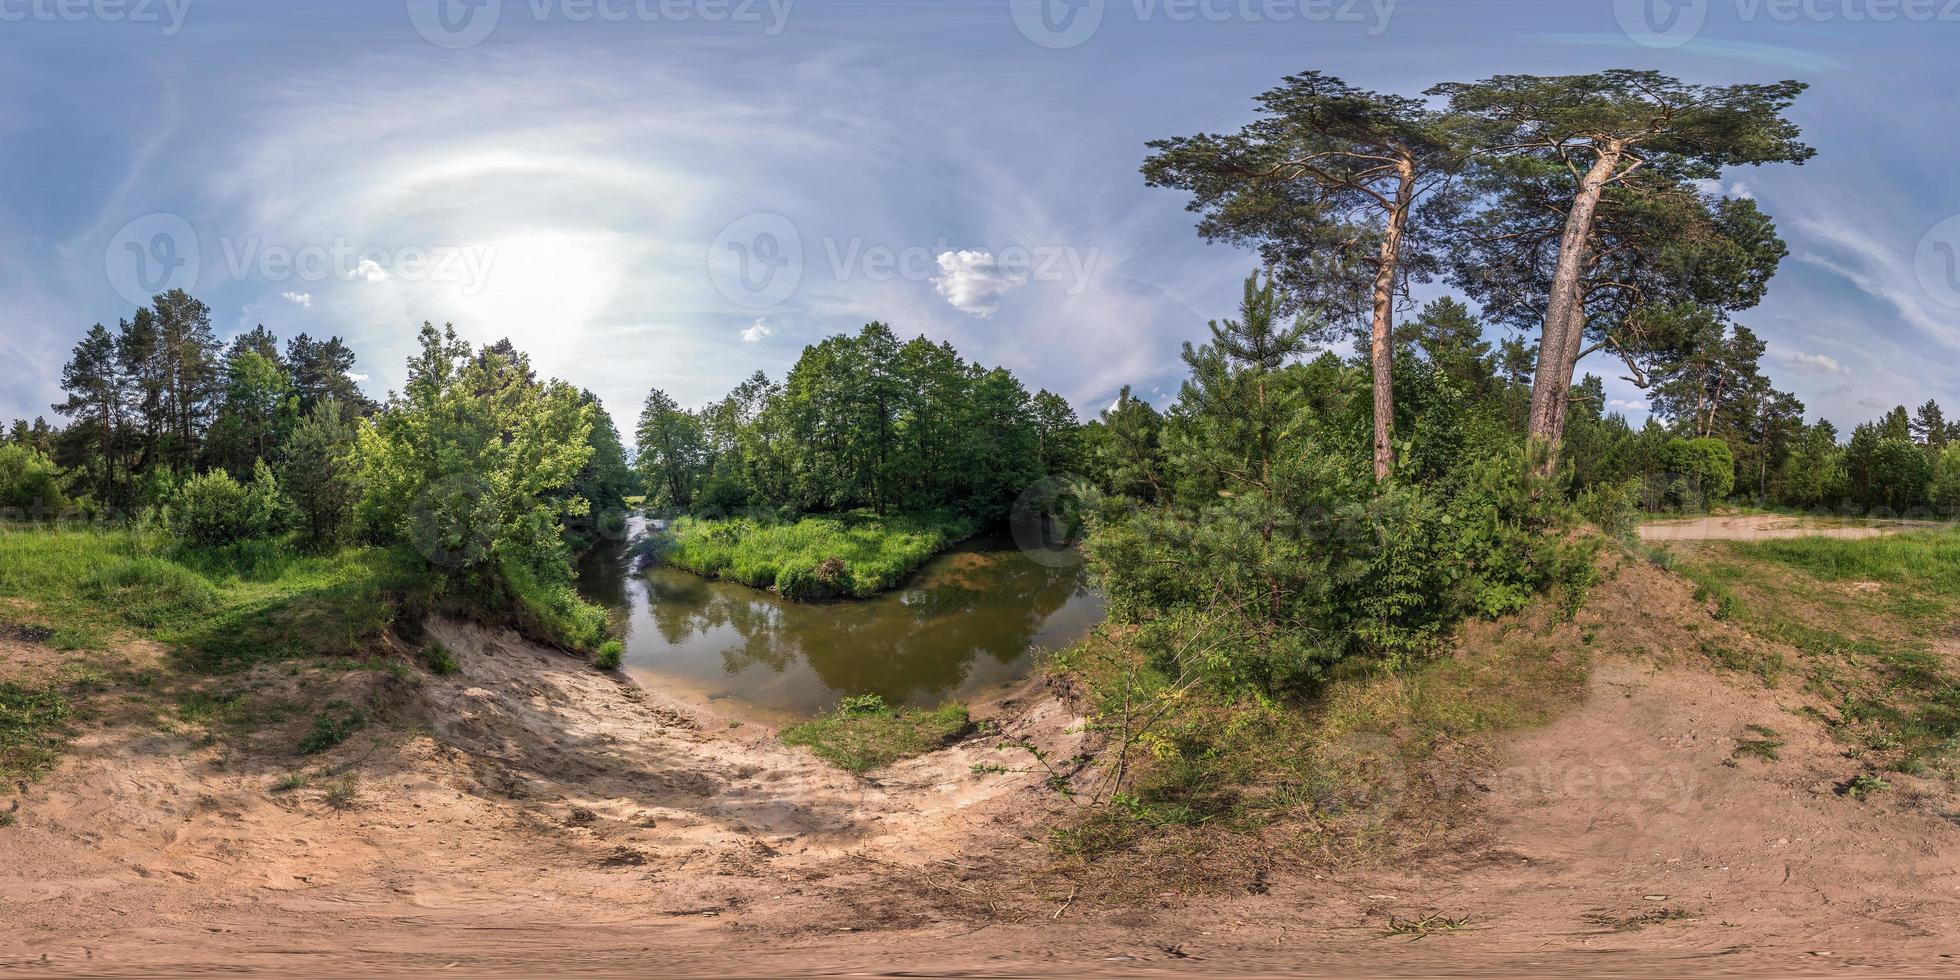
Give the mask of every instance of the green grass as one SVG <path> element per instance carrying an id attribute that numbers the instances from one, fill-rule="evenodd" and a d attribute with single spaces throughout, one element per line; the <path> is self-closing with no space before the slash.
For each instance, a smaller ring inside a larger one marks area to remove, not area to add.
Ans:
<path id="1" fill-rule="evenodd" d="M 846 699 L 837 709 L 815 720 L 785 728 L 780 735 L 784 744 L 806 746 L 822 759 L 849 772 L 860 775 L 937 748 L 970 729 L 967 707 L 953 702 L 931 710 L 890 708 L 876 694 Z"/>
<path id="2" fill-rule="evenodd" d="M 812 599 L 842 596 L 865 597 L 896 587 L 929 558 L 979 530 L 971 519 L 942 512 L 877 517 L 864 511 L 778 522 L 749 519 L 712 520 L 681 518 L 670 527 L 662 557 L 669 565 L 701 575 L 727 579 L 757 588 L 772 589 L 791 599 Z"/>
<path id="3" fill-rule="evenodd" d="M 62 649 L 103 649 L 132 636 L 158 641 L 206 671 L 221 671 L 298 656 L 355 656 L 367 652 L 393 621 L 404 596 L 426 591 L 430 586 L 413 555 L 384 549 L 354 548 L 325 556 L 292 551 L 283 541 L 251 542 L 220 549 L 186 549 L 162 535 L 123 529 L 8 529 L 0 530 L 0 596 L 26 600 L 33 607 L 29 617 L 54 630 L 50 643 Z"/>
<path id="4" fill-rule="evenodd" d="M 1805 538 L 1713 543 L 1692 553 L 1680 570 L 1698 584 L 1698 597 L 1714 601 L 1724 617 L 1760 636 L 1795 648 L 1799 659 L 1781 666 L 1801 678 L 1803 687 L 1835 708 L 1834 733 L 1854 753 L 1906 772 L 1935 766 L 1960 770 L 1960 675 L 1936 647 L 1960 619 L 1960 531 L 1938 530 L 1862 539 Z"/>
<path id="5" fill-rule="evenodd" d="M 53 687 L 30 687 L 0 682 L 0 785 L 9 792 L 17 781 L 37 778 L 53 767 L 65 742 L 62 727 L 71 714 L 70 702 L 63 693 Z"/>

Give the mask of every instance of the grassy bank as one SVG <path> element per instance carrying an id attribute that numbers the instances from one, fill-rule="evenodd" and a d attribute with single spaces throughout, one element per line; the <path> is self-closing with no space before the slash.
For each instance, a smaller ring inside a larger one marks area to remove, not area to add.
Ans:
<path id="1" fill-rule="evenodd" d="M 880 517 L 865 511 L 805 518 L 792 521 L 771 521 L 746 518 L 719 520 L 680 518 L 670 527 L 663 558 L 668 564 L 700 575 L 726 579 L 757 588 L 772 589 L 791 599 L 814 599 L 841 596 L 865 597 L 896 587 L 929 558 L 979 530 L 971 519 L 941 511 Z"/>
<path id="2" fill-rule="evenodd" d="M 1738 624 L 1769 643 L 1758 650 L 1706 649 L 1717 664 L 1750 670 L 1773 686 L 1794 685 L 1832 706 L 1823 719 L 1837 739 L 1875 771 L 1914 774 L 1939 771 L 1960 775 L 1960 678 L 1943 650 L 1960 615 L 1960 531 L 1946 530 L 1864 539 L 1801 538 L 1751 542 L 1709 542 L 1682 550 L 1676 566 L 1699 585 L 1698 593 L 1718 618 Z"/>
<path id="3" fill-rule="evenodd" d="M 964 706 L 953 702 L 931 710 L 890 708 L 876 694 L 846 699 L 838 708 L 820 718 L 784 729 L 781 736 L 784 744 L 806 746 L 824 760 L 854 774 L 862 774 L 937 748 L 969 729 L 969 713 Z"/>

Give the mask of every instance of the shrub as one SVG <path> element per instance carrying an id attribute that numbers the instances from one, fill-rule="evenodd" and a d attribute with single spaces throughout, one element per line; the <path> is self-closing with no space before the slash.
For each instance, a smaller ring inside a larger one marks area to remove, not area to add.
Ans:
<path id="1" fill-rule="evenodd" d="M 422 658 L 432 672 L 440 676 L 450 676 L 459 672 L 460 667 L 453 654 L 440 643 L 432 643 L 422 650 Z"/>
<path id="2" fill-rule="evenodd" d="M 58 513 L 70 505 L 60 487 L 59 469 L 44 455 L 30 447 L 14 444 L 0 445 L 0 516 L 31 517 L 38 511 Z"/>
<path id="3" fill-rule="evenodd" d="M 623 644 L 616 640 L 608 640 L 600 646 L 594 657 L 594 666 L 601 670 L 615 670 L 620 667 L 624 651 Z"/>
<path id="4" fill-rule="evenodd" d="M 1735 474 L 1733 453 L 1724 441 L 1712 438 L 1681 439 L 1676 438 L 1668 441 L 1662 449 L 1661 462 L 1668 483 L 1663 489 L 1667 503 L 1688 509 L 1701 509 L 1712 503 L 1726 499 L 1734 489 Z"/>
<path id="5" fill-rule="evenodd" d="M 276 481 L 268 467 L 261 461 L 256 464 L 252 481 L 243 485 L 221 470 L 191 478 L 177 491 L 170 509 L 170 526 L 175 533 L 188 543 L 199 546 L 222 546 L 266 536 L 275 531 L 280 509 L 280 497 Z"/>

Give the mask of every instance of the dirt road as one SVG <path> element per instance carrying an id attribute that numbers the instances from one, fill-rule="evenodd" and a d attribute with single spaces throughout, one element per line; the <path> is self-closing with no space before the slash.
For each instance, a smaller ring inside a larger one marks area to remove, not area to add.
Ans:
<path id="1" fill-rule="evenodd" d="M 1940 522 L 1917 520 L 1863 520 L 1852 522 L 1829 519 L 1757 514 L 1740 516 L 1716 516 L 1651 522 L 1639 526 L 1641 540 L 1655 542 L 1713 540 L 1737 540 L 1744 541 L 1804 537 L 1822 537 L 1856 539 L 1876 537 L 1914 530 L 1934 529 L 1951 526 Z"/>

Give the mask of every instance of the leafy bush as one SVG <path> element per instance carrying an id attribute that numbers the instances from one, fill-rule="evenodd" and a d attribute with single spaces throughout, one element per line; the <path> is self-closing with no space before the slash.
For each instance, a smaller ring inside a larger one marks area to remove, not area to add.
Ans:
<path id="1" fill-rule="evenodd" d="M 432 672 L 440 676 L 450 676 L 459 672 L 460 666 L 451 652 L 443 644 L 431 642 L 422 652 L 422 658 Z"/>
<path id="2" fill-rule="evenodd" d="M 601 670 L 617 670 L 621 665 L 624 649 L 623 644 L 616 640 L 610 640 L 601 644 L 594 657 L 594 666 Z"/>
<path id="3" fill-rule="evenodd" d="M 188 543 L 199 546 L 220 546 L 267 536 L 276 529 L 280 513 L 280 495 L 276 481 L 268 467 L 261 460 L 255 466 L 251 483 L 241 484 L 221 470 L 193 477 L 177 491 L 170 508 L 170 525 L 173 531 Z"/>
<path id="4" fill-rule="evenodd" d="M 0 518 L 15 519 L 34 517 L 38 513 L 56 514 L 68 507 L 70 503 L 61 490 L 59 470 L 48 457 L 27 446 L 15 444 L 0 444 Z"/>
<path id="5" fill-rule="evenodd" d="M 1667 483 L 1663 491 L 1670 505 L 1696 510 L 1725 499 L 1733 492 L 1735 480 L 1735 463 L 1733 453 L 1727 444 L 1720 439 L 1708 438 L 1684 439 L 1675 437 L 1663 446 L 1661 461 Z"/>
<path id="6" fill-rule="evenodd" d="M 1960 449 L 1950 448 L 1940 454 L 1933 470 L 1930 491 L 1931 503 L 1943 513 L 1950 515 L 1960 513 Z"/>

